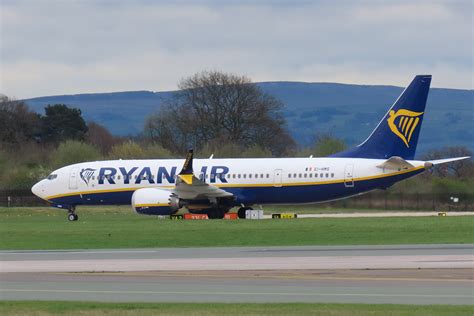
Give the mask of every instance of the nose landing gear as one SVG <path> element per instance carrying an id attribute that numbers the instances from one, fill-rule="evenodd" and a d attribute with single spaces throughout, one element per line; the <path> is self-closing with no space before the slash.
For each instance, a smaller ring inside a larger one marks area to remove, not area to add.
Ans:
<path id="1" fill-rule="evenodd" d="M 78 220 L 78 216 L 75 211 L 75 206 L 74 208 L 73 206 L 68 209 L 68 220 L 71 221 L 76 221 Z"/>

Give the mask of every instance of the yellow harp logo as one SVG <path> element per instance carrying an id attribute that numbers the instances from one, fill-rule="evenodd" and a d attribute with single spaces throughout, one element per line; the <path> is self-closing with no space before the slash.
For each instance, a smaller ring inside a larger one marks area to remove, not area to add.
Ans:
<path id="1" fill-rule="evenodd" d="M 425 112 L 415 112 L 404 109 L 400 109 L 396 111 L 391 110 L 389 113 L 389 118 L 387 119 L 388 125 L 392 132 L 400 138 L 405 144 L 408 148 L 413 133 L 417 126 L 420 120 L 419 116 L 420 116 Z"/>

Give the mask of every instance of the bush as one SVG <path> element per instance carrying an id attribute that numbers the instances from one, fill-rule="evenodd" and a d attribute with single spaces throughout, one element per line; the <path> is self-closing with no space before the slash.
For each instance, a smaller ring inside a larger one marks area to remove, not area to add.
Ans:
<path id="1" fill-rule="evenodd" d="M 68 165 L 81 162 L 100 160 L 102 157 L 98 149 L 91 145 L 78 141 L 73 140 L 69 140 L 60 144 L 52 155 L 51 167 L 54 169 Z"/>
<path id="2" fill-rule="evenodd" d="M 473 181 L 462 181 L 457 179 L 445 178 L 433 178 L 433 193 L 439 197 L 443 199 L 449 200 L 451 196 L 457 197 L 463 200 L 471 198 L 474 194 Z"/>
<path id="3" fill-rule="evenodd" d="M 16 189 L 28 189 L 32 187 L 36 182 L 43 178 L 48 174 L 48 170 L 43 167 L 28 168 L 28 167 L 23 165 L 21 166 L 14 167 L 6 171 L 2 178 L 2 181 L 0 187 L 3 189 L 13 190 Z"/>
<path id="4" fill-rule="evenodd" d="M 150 159 L 159 159 L 170 158 L 174 158 L 175 156 L 172 152 L 158 144 L 154 143 L 151 144 L 145 147 L 144 152 L 144 157 Z"/>
<path id="5" fill-rule="evenodd" d="M 147 157 L 146 153 L 142 147 L 136 143 L 130 140 L 113 146 L 109 154 L 109 159 L 142 159 Z"/>

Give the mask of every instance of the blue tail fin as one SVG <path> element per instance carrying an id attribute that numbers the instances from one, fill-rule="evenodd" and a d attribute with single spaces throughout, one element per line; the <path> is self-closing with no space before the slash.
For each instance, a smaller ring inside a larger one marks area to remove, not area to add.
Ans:
<path id="1" fill-rule="evenodd" d="M 343 157 L 384 159 L 394 156 L 398 156 L 407 159 L 414 159 L 415 153 L 424 113 L 431 80 L 431 75 L 417 75 L 406 89 L 402 93 L 368 138 L 362 143 L 356 147 L 333 155 L 330 157 Z"/>

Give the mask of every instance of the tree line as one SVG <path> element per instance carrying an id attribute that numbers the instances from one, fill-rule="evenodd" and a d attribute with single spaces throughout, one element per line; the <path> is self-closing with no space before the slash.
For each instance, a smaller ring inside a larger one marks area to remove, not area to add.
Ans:
<path id="1" fill-rule="evenodd" d="M 328 134 L 315 135 L 313 145 L 306 147 L 298 146 L 287 130 L 285 118 L 282 113 L 283 106 L 282 102 L 264 92 L 247 77 L 214 71 L 198 73 L 179 82 L 177 91 L 168 99 L 164 101 L 158 111 L 146 117 L 142 134 L 131 137 L 116 137 L 98 122 L 86 122 L 79 109 L 63 104 L 46 105 L 44 114 L 39 114 L 30 110 L 25 102 L 2 97 L 0 101 L 0 189 L 15 189 L 30 188 L 32 184 L 56 168 L 78 162 L 107 159 L 183 158 L 188 148 L 194 148 L 198 157 L 208 157 L 212 154 L 216 157 L 290 157 L 325 156 L 343 150 L 347 147 L 344 141 Z M 447 192 L 454 191 L 469 195 L 473 190 L 474 167 L 470 160 L 444 165 L 409 181 L 409 187 L 403 182 L 393 190 L 407 191 L 422 187 L 433 192 Z M 473 154 L 465 147 L 451 147 L 427 153 L 422 159 L 433 159 Z"/>

